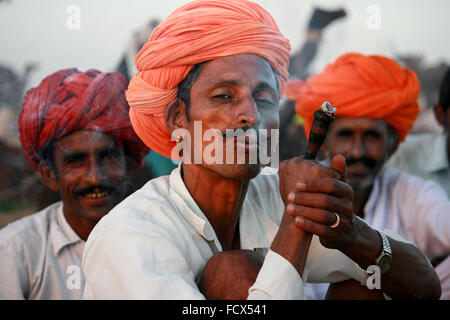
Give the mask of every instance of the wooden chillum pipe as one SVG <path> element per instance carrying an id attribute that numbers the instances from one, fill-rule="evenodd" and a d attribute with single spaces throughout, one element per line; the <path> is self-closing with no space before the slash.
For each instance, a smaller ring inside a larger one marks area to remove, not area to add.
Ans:
<path id="1" fill-rule="evenodd" d="M 314 112 L 314 120 L 310 132 L 309 138 L 309 142 L 307 147 L 307 151 L 304 158 L 308 160 L 315 160 L 320 148 L 324 141 L 328 132 L 329 127 L 330 123 L 334 120 L 334 115 L 336 108 L 332 107 L 329 102 L 325 101 L 320 108 Z"/>
<path id="2" fill-rule="evenodd" d="M 309 140 L 306 152 L 304 158 L 308 160 L 315 160 L 318 153 L 327 135 L 330 123 L 334 120 L 334 113 L 336 112 L 336 108 L 332 107 L 329 102 L 325 101 L 320 108 L 314 112 L 314 120 L 310 131 Z M 308 232 L 304 232 L 304 240 L 302 243 L 302 247 L 304 254 L 305 259 L 306 259 L 309 249 L 312 238 L 312 234 Z M 303 265 L 307 264 L 304 260 L 302 264 Z M 303 274 L 303 270 L 301 273 Z"/>

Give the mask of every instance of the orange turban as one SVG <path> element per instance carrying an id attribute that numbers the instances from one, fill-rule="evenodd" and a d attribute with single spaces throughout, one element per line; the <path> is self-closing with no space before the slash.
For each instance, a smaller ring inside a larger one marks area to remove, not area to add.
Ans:
<path id="1" fill-rule="evenodd" d="M 128 116 L 129 107 L 124 94 L 127 85 L 125 77 L 117 72 L 105 73 L 92 69 L 83 73 L 75 69 L 64 69 L 50 75 L 43 80 L 38 87 L 28 90 L 24 100 L 18 122 L 19 136 L 24 154 L 33 168 L 39 170 L 40 163 L 43 159 L 43 150 L 51 143 L 79 130 L 91 130 L 100 131 L 111 135 L 116 138 L 117 143 L 126 147 L 135 161 L 134 166 L 135 168 L 143 165 L 143 158 L 150 151 L 142 142 L 134 132 Z"/>
<path id="2" fill-rule="evenodd" d="M 359 117 L 382 118 L 396 130 L 399 135 L 400 141 L 403 141 L 413 125 L 420 109 L 417 102 L 420 91 L 420 86 L 417 76 L 413 71 L 402 67 L 392 59 L 376 55 L 367 56 L 355 53 L 349 53 L 341 56 L 333 63 L 328 65 L 321 73 L 311 77 L 304 83 L 298 80 L 289 82 L 286 89 L 286 94 L 288 98 L 295 101 L 296 112 L 304 119 L 304 131 L 308 135 L 314 118 L 313 114 L 315 110 L 319 108 L 324 101 L 328 101 L 337 108 L 336 117 Z"/>
<path id="3" fill-rule="evenodd" d="M 188 74 L 195 64 L 227 56 L 248 53 L 256 54 L 266 59 L 277 72 L 282 93 L 288 76 L 287 70 L 290 56 L 290 43 L 280 32 L 274 20 L 268 12 L 258 5 L 246 0 L 197 0 L 184 5 L 172 13 L 155 29 L 146 43 L 136 57 L 136 66 L 138 71 L 131 80 L 126 95 L 128 101 L 130 105 L 130 118 L 135 131 L 148 147 L 167 157 L 171 157 L 171 151 L 175 145 L 165 125 L 164 116 L 165 109 L 171 101 L 177 97 L 178 85 Z"/>

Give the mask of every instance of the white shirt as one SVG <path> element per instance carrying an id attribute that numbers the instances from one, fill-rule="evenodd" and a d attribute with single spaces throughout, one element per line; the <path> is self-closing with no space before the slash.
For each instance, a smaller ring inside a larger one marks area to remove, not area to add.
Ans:
<path id="1" fill-rule="evenodd" d="M 398 149 L 392 156 L 386 164 L 387 166 L 399 169 L 413 175 L 419 176 L 424 179 L 432 180 L 439 184 L 446 192 L 450 199 L 450 161 L 447 154 L 447 132 L 437 134 L 412 134 L 408 135 L 405 141 L 400 144 Z"/>
<path id="2" fill-rule="evenodd" d="M 396 169 L 383 167 L 374 183 L 372 192 L 364 208 L 364 220 L 377 229 L 390 228 L 404 238 L 416 244 L 430 260 L 450 253 L 450 203 L 444 190 L 434 182 L 424 180 L 418 177 L 410 175 Z"/>
<path id="3" fill-rule="evenodd" d="M 81 259 L 85 242 L 78 236 L 65 219 L 62 208 L 62 202 L 57 202 L 37 213 L 31 215 L 9 224 L 0 231 L 0 299 L 81 299 L 84 285 L 84 277 L 81 271 Z"/>
<path id="4" fill-rule="evenodd" d="M 375 228 L 390 228 L 406 239 L 415 243 L 430 260 L 450 254 L 450 202 L 445 191 L 436 183 L 430 180 L 424 180 L 418 177 L 410 175 L 393 168 L 384 167 L 376 180 L 371 194 L 365 206 L 365 221 Z M 442 288 L 442 299 L 450 299 L 450 273 L 446 266 L 450 266 L 450 255 L 435 270 L 440 279 Z"/>
<path id="5" fill-rule="evenodd" d="M 223 250 L 211 225 L 188 191 L 181 177 L 179 165 L 170 175 L 151 180 L 142 188 L 127 198 L 117 206 L 95 226 L 86 243 L 82 266 L 86 279 L 84 298 L 89 299 L 205 299 L 197 287 L 204 266 L 215 253 Z M 241 249 L 269 248 L 277 231 L 285 207 L 279 194 L 279 183 L 277 171 L 266 167 L 262 173 L 251 181 L 243 205 L 239 221 Z M 249 299 L 304 299 L 303 281 L 294 267 L 286 260 L 275 252 L 269 251 L 255 283 L 249 290 Z M 352 278 L 361 282 L 362 269 L 341 252 L 324 248 L 314 235 L 303 276 L 309 281 L 337 282 Z"/>

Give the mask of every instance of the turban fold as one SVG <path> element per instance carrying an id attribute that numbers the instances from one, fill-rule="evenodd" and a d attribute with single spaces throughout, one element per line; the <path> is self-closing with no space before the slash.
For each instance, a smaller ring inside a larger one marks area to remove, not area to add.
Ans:
<path id="1" fill-rule="evenodd" d="M 33 168 L 39 171 L 39 165 L 42 160 L 42 151 L 52 142 L 60 139 L 67 135 L 79 130 L 89 130 L 103 132 L 114 136 L 119 145 L 126 146 L 131 155 L 136 161 L 134 168 L 143 165 L 143 158 L 149 151 L 133 130 L 128 116 L 129 106 L 125 98 L 126 80 L 119 72 L 105 73 L 95 70 L 89 70 L 82 74 L 76 69 L 65 69 L 52 74 L 44 79 L 38 87 L 28 90 L 24 100 L 18 122 L 19 136 L 24 154 Z"/>
<path id="2" fill-rule="evenodd" d="M 376 55 L 367 56 L 355 53 L 349 53 L 341 56 L 333 63 L 328 65 L 321 73 L 311 77 L 304 83 L 298 80 L 291 81 L 287 84 L 286 95 L 290 100 L 294 100 L 296 111 L 304 120 L 304 130 L 308 136 L 314 118 L 313 114 L 321 105 L 324 101 L 328 101 L 337 108 L 336 117 L 356 117 L 382 118 L 396 130 L 402 142 L 413 125 L 420 109 L 417 102 L 420 91 L 420 85 L 416 74 L 409 69 L 401 67 L 398 63 L 389 58 Z"/>
<path id="3" fill-rule="evenodd" d="M 248 53 L 252 53 L 265 58 L 276 71 L 282 93 L 288 76 L 288 67 L 290 55 L 290 45 L 288 40 L 284 38 L 270 14 L 257 4 L 246 0 L 197 0 L 189 3 L 179 8 L 166 18 L 152 33 L 148 41 L 136 56 L 136 66 L 138 71 L 131 80 L 126 95 L 128 101 L 130 105 L 130 119 L 136 132 L 146 145 L 160 154 L 170 158 L 172 149 L 175 145 L 165 125 L 164 113 L 169 103 L 177 97 L 178 85 L 188 74 L 194 65 L 210 60 L 227 56 Z"/>

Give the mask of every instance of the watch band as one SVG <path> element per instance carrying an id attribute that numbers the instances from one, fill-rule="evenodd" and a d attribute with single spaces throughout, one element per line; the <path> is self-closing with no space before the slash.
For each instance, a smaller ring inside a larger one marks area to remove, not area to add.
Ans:
<path id="1" fill-rule="evenodd" d="M 380 267 L 381 275 L 384 275 L 389 269 L 392 262 L 392 252 L 390 244 L 388 239 L 386 235 L 382 232 L 377 230 L 382 240 L 382 250 L 380 254 L 377 258 L 376 260 L 376 264 Z"/>
<path id="2" fill-rule="evenodd" d="M 386 254 L 392 255 L 392 251 L 390 245 L 390 243 L 386 235 L 382 232 L 377 230 L 380 235 L 382 239 L 383 252 L 388 253 Z"/>

